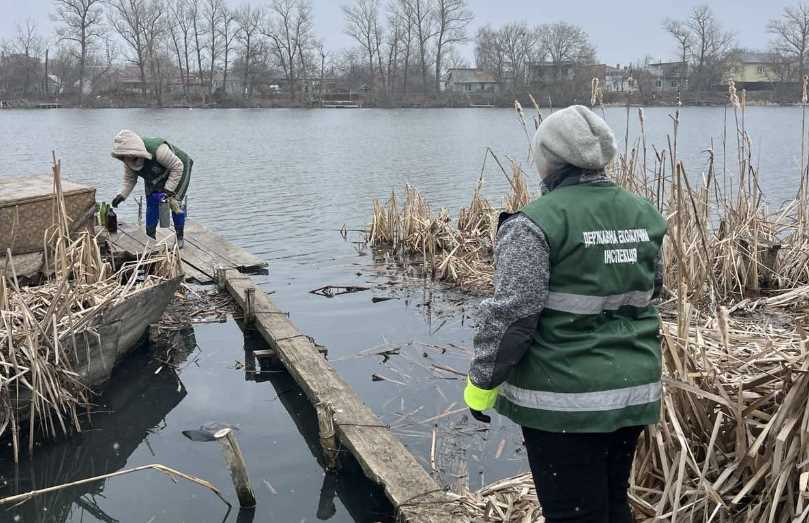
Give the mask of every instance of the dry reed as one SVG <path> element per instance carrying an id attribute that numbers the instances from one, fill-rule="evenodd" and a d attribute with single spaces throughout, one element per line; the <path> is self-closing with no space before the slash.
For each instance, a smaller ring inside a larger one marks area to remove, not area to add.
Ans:
<path id="1" fill-rule="evenodd" d="M 85 332 L 96 338 L 95 328 L 106 310 L 136 292 L 180 275 L 181 268 L 178 254 L 167 247 L 161 253 L 145 255 L 134 262 L 126 263 L 116 270 L 103 258 L 96 237 L 85 231 L 71 236 L 61 185 L 61 171 L 59 163 L 53 160 L 55 222 L 45 235 L 45 272 L 53 274 L 44 284 L 33 287 L 22 287 L 17 280 L 9 252 L 8 261 L 12 267 L 0 281 L 0 437 L 11 436 L 15 461 L 18 460 L 24 421 L 27 425 L 27 448 L 33 453 L 36 434 L 48 438 L 81 430 L 79 414 L 89 406 L 92 394 L 71 366 L 76 357 L 75 335 Z"/>
<path id="2" fill-rule="evenodd" d="M 665 389 L 662 422 L 643 433 L 631 479 L 630 499 L 640 520 L 804 522 L 809 516 L 809 337 L 806 331 L 806 307 L 809 302 L 809 232 L 806 214 L 809 162 L 802 158 L 800 191 L 795 201 L 770 214 L 767 209 L 752 156 L 751 140 L 744 127 L 746 95 L 729 86 L 730 105 L 736 121 L 737 173 L 717 175 L 712 146 L 707 152 L 707 170 L 698 184 L 689 176 L 677 153 L 679 110 L 671 115 L 675 126 L 666 148 L 647 152 L 644 114 L 639 112 L 641 137 L 613 162 L 608 173 L 616 183 L 651 200 L 668 219 L 669 233 L 663 249 L 665 301 L 661 306 Z M 480 182 L 471 206 L 461 211 L 457 225 L 452 225 L 447 209 L 434 216 L 424 198 L 409 186 L 406 200 L 419 203 L 399 210 L 393 197 L 384 208 L 376 201 L 370 243 L 379 248 L 393 248 L 400 260 L 421 264 L 426 274 L 469 290 L 490 291 L 493 271 L 492 250 L 498 211 L 479 197 Z M 499 482 L 476 493 L 460 496 L 456 499 L 470 520 L 533 521 L 540 513 L 529 474 Z M 512 213 L 531 199 L 515 163 L 504 208 Z"/>

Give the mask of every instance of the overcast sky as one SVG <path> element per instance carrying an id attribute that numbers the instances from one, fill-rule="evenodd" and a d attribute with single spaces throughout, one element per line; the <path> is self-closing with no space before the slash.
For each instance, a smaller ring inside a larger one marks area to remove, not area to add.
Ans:
<path id="1" fill-rule="evenodd" d="M 467 0 L 476 17 L 471 35 L 476 28 L 488 24 L 498 26 L 510 21 L 523 20 L 532 25 L 563 20 L 580 25 L 590 34 L 601 62 L 612 64 L 632 62 L 647 55 L 657 58 L 670 58 L 677 55 L 673 42 L 661 29 L 661 22 L 666 17 L 683 18 L 693 6 L 706 3 L 705 0 L 662 1 L 658 0 L 614 0 L 610 2 L 598 0 Z M 798 0 L 710 0 L 710 4 L 725 27 L 735 33 L 740 46 L 753 49 L 765 49 L 768 42 L 766 26 L 768 20 L 779 15 L 785 6 L 797 4 Z M 48 16 L 52 9 L 50 0 L 0 0 L 0 38 L 11 38 L 17 24 L 29 17 L 35 19 L 44 33 L 49 33 L 53 25 Z M 314 0 L 315 29 L 330 50 L 334 51 L 353 45 L 351 40 L 343 34 L 343 21 L 340 6 L 348 1 L 334 0 Z M 473 57 L 471 45 L 467 45 L 461 52 L 471 62 Z M 228 0 L 230 6 L 240 5 L 247 0 Z M 261 4 L 262 0 L 253 0 L 253 4 Z"/>

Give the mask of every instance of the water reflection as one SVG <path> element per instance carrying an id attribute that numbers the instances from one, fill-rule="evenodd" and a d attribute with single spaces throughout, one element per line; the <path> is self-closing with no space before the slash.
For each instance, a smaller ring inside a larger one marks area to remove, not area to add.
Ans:
<path id="1" fill-rule="evenodd" d="M 1 497 L 68 483 L 117 471 L 125 467 L 131 454 L 144 442 L 148 445 L 150 436 L 166 428 L 165 417 L 186 398 L 187 392 L 177 373 L 170 367 L 165 367 L 159 374 L 154 373 L 161 365 L 152 361 L 146 351 L 142 351 L 132 357 L 127 364 L 114 373 L 100 403 L 101 412 L 94 415 L 85 430 L 66 441 L 45 445 L 36 450 L 34 459 L 23 458 L 24 462 L 16 467 L 10 463 L 11 455 L 4 456 L 0 462 L 6 483 L 0 493 Z M 86 513 L 99 521 L 114 522 L 127 519 L 122 515 L 109 514 L 98 505 L 97 498 L 104 498 L 106 481 L 98 481 L 36 497 L 29 501 L 0 515 L 16 521 L 34 521 L 63 522 L 70 521 L 77 513 Z"/>
<path id="2" fill-rule="evenodd" d="M 340 460 L 340 470 L 336 473 L 325 472 L 318 501 L 316 517 L 320 520 L 330 520 L 337 512 L 334 497 L 338 497 L 353 519 L 358 522 L 372 522 L 393 521 L 392 508 L 381 487 L 370 482 L 365 476 L 359 465 L 348 452 L 342 452 Z M 268 349 L 267 345 L 259 335 L 247 330 L 244 337 L 245 363 L 245 377 L 246 381 L 269 382 L 275 390 L 278 399 L 291 418 L 319 466 L 325 471 L 326 465 L 320 441 L 316 412 L 302 390 L 278 361 L 274 362 L 270 359 L 262 359 L 260 366 L 252 351 Z"/>

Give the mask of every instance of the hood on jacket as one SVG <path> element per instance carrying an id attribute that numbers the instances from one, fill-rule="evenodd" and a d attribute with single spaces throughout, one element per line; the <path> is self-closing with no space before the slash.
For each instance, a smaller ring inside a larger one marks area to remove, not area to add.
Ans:
<path id="1" fill-rule="evenodd" d="M 122 161 L 124 157 L 133 157 L 148 160 L 152 159 L 152 155 L 148 152 L 142 139 L 138 134 L 132 131 L 124 129 L 117 133 L 113 140 L 112 157 Z"/>

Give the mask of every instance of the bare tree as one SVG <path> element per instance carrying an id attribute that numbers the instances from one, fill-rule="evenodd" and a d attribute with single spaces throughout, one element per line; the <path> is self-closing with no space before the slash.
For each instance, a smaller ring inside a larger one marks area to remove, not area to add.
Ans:
<path id="1" fill-rule="evenodd" d="M 692 49 L 693 41 L 693 35 L 687 26 L 683 23 L 679 21 L 670 19 L 666 19 L 663 24 L 664 29 L 674 38 L 678 46 L 678 50 L 681 61 L 684 65 L 688 63 L 688 59 Z"/>
<path id="2" fill-rule="evenodd" d="M 143 93 L 145 96 L 146 76 L 145 72 L 147 56 L 146 40 L 144 34 L 144 20 L 147 16 L 147 6 L 145 0 L 110 0 L 111 9 L 110 15 L 110 23 L 113 28 L 134 53 L 134 57 L 130 58 L 130 62 L 138 66 Z"/>
<path id="3" fill-rule="evenodd" d="M 208 38 L 207 47 L 210 64 L 209 65 L 208 90 L 209 95 L 214 94 L 214 77 L 216 62 L 222 52 L 219 46 L 221 42 L 220 38 L 221 34 L 220 27 L 223 12 L 225 8 L 223 0 L 204 0 L 204 12 L 205 32 Z"/>
<path id="4" fill-rule="evenodd" d="M 150 82 L 152 86 L 152 94 L 158 106 L 163 106 L 164 85 L 167 80 L 165 76 L 168 72 L 163 55 L 164 39 L 169 23 L 165 12 L 166 7 L 162 0 L 152 0 L 147 6 L 147 15 L 142 18 L 143 24 L 142 31 L 145 42 L 147 56 L 150 72 Z"/>
<path id="5" fill-rule="evenodd" d="M 433 5 L 427 0 L 407 0 L 409 10 L 414 26 L 417 39 L 419 56 L 419 62 L 421 71 L 422 89 L 423 94 L 427 94 L 428 85 L 427 78 L 427 54 L 430 43 L 435 35 L 435 21 Z"/>
<path id="6" fill-rule="evenodd" d="M 540 27 L 541 44 L 548 57 L 555 67 L 557 79 L 560 79 L 562 68 L 561 66 L 570 64 L 575 65 L 592 63 L 595 58 L 595 51 L 589 41 L 589 36 L 581 27 L 564 22 L 560 22 Z"/>
<path id="7" fill-rule="evenodd" d="M 734 37 L 732 33 L 725 32 L 709 6 L 705 5 L 693 8 L 686 24 L 692 35 L 693 44 L 692 57 L 696 70 L 696 77 L 698 86 L 704 89 L 709 87 L 721 78 L 722 71 L 721 67 L 733 45 Z"/>
<path id="8" fill-rule="evenodd" d="M 467 41 L 467 28 L 473 19 L 473 14 L 467 9 L 466 0 L 436 0 L 435 13 L 436 25 L 435 88 L 436 92 L 440 92 L 440 87 L 442 68 L 442 59 L 447 49 L 452 49 L 455 44 Z"/>
<path id="9" fill-rule="evenodd" d="M 503 48 L 500 44 L 499 32 L 488 25 L 479 29 L 475 38 L 475 63 L 478 68 L 494 74 L 498 82 L 504 82 L 504 68 L 506 59 Z"/>
<path id="10" fill-rule="evenodd" d="M 298 54 L 303 44 L 310 45 L 312 32 L 312 7 L 311 0 L 273 0 L 270 9 L 270 15 L 262 32 L 271 40 L 273 53 L 278 60 L 284 72 L 292 99 L 296 99 L 298 73 L 296 63 L 299 59 Z"/>
<path id="11" fill-rule="evenodd" d="M 197 83 L 201 91 L 204 84 L 204 77 L 202 57 L 203 46 L 201 43 L 201 39 L 204 35 L 202 28 L 202 10 L 200 4 L 200 0 L 188 0 L 187 10 L 187 14 L 193 34 L 194 44 L 197 61 Z"/>
<path id="12" fill-rule="evenodd" d="M 504 71 L 500 74 L 510 74 L 511 84 L 514 89 L 524 85 L 528 78 L 528 70 L 531 58 L 534 53 L 534 49 L 537 44 L 537 33 L 529 28 L 525 22 L 508 23 L 498 32 L 496 44 L 505 65 L 510 63 L 510 71 Z"/>
<path id="13" fill-rule="evenodd" d="M 239 30 L 236 37 L 242 47 L 242 58 L 241 56 L 243 70 L 242 89 L 242 95 L 248 97 L 252 96 L 252 88 L 251 67 L 256 57 L 259 46 L 257 40 L 260 36 L 261 28 L 264 22 L 264 11 L 259 7 L 254 7 L 248 4 L 238 11 L 236 17 L 236 22 L 239 26 Z"/>
<path id="14" fill-rule="evenodd" d="M 53 0 L 55 7 L 54 20 L 59 23 L 57 34 L 59 40 L 70 42 L 78 46 L 78 63 L 79 103 L 83 106 L 84 98 L 84 86 L 86 65 L 89 51 L 96 40 L 104 34 L 102 0 Z"/>
<path id="15" fill-rule="evenodd" d="M 160 19 L 164 13 L 162 4 L 158 1 L 136 0 L 111 0 L 110 5 L 112 9 L 110 15 L 111 25 L 133 53 L 129 61 L 136 65 L 139 70 L 143 96 L 147 94 L 147 88 L 146 67 L 153 68 L 157 42 L 161 30 Z"/>
<path id="16" fill-rule="evenodd" d="M 191 22 L 189 19 L 189 9 L 188 0 L 174 0 L 169 4 L 169 8 L 170 24 L 169 22 L 170 33 L 175 50 L 179 70 L 182 80 L 184 93 L 187 98 L 189 94 L 190 78 L 190 50 Z"/>
<path id="17" fill-rule="evenodd" d="M 23 96 L 28 96 L 31 85 L 32 76 L 36 76 L 40 61 L 40 55 L 42 44 L 42 40 L 37 31 L 37 26 L 33 19 L 27 19 L 23 25 L 17 25 L 16 44 L 19 53 L 25 56 L 23 86 Z"/>
<path id="18" fill-rule="evenodd" d="M 793 7 L 785 7 L 781 17 L 770 21 L 768 25 L 768 31 L 773 37 L 771 44 L 773 51 L 785 62 L 792 60 L 798 64 L 798 78 L 801 82 L 806 70 L 806 62 L 809 49 L 809 5 L 801 3 Z"/>
<path id="19" fill-rule="evenodd" d="M 229 55 L 232 49 L 233 44 L 241 30 L 237 22 L 237 12 L 225 6 L 222 12 L 220 27 L 220 35 L 222 40 L 224 60 L 223 69 L 223 92 L 227 95 L 227 85 L 229 62 Z"/>
<path id="20" fill-rule="evenodd" d="M 399 21 L 402 27 L 401 36 L 402 70 L 402 92 L 403 96 L 407 96 L 409 77 L 410 65 L 413 49 L 413 41 L 415 34 L 413 10 L 409 0 L 392 0 L 389 8 L 391 12 L 390 16 Z"/>
<path id="21" fill-rule="evenodd" d="M 386 93 L 389 97 L 392 93 L 395 78 L 398 73 L 400 51 L 404 29 L 404 19 L 398 15 L 395 9 L 397 3 L 391 3 L 388 7 L 394 9 L 388 15 L 388 24 L 389 28 L 386 40 L 387 52 L 385 79 Z"/>
<path id="22" fill-rule="evenodd" d="M 353 38 L 361 46 L 368 58 L 368 66 L 372 89 L 375 85 L 376 72 L 375 57 L 378 57 L 379 45 L 378 37 L 379 33 L 379 0 L 355 0 L 352 4 L 342 6 L 345 19 L 345 33 Z M 382 74 L 381 67 L 379 73 Z"/>

